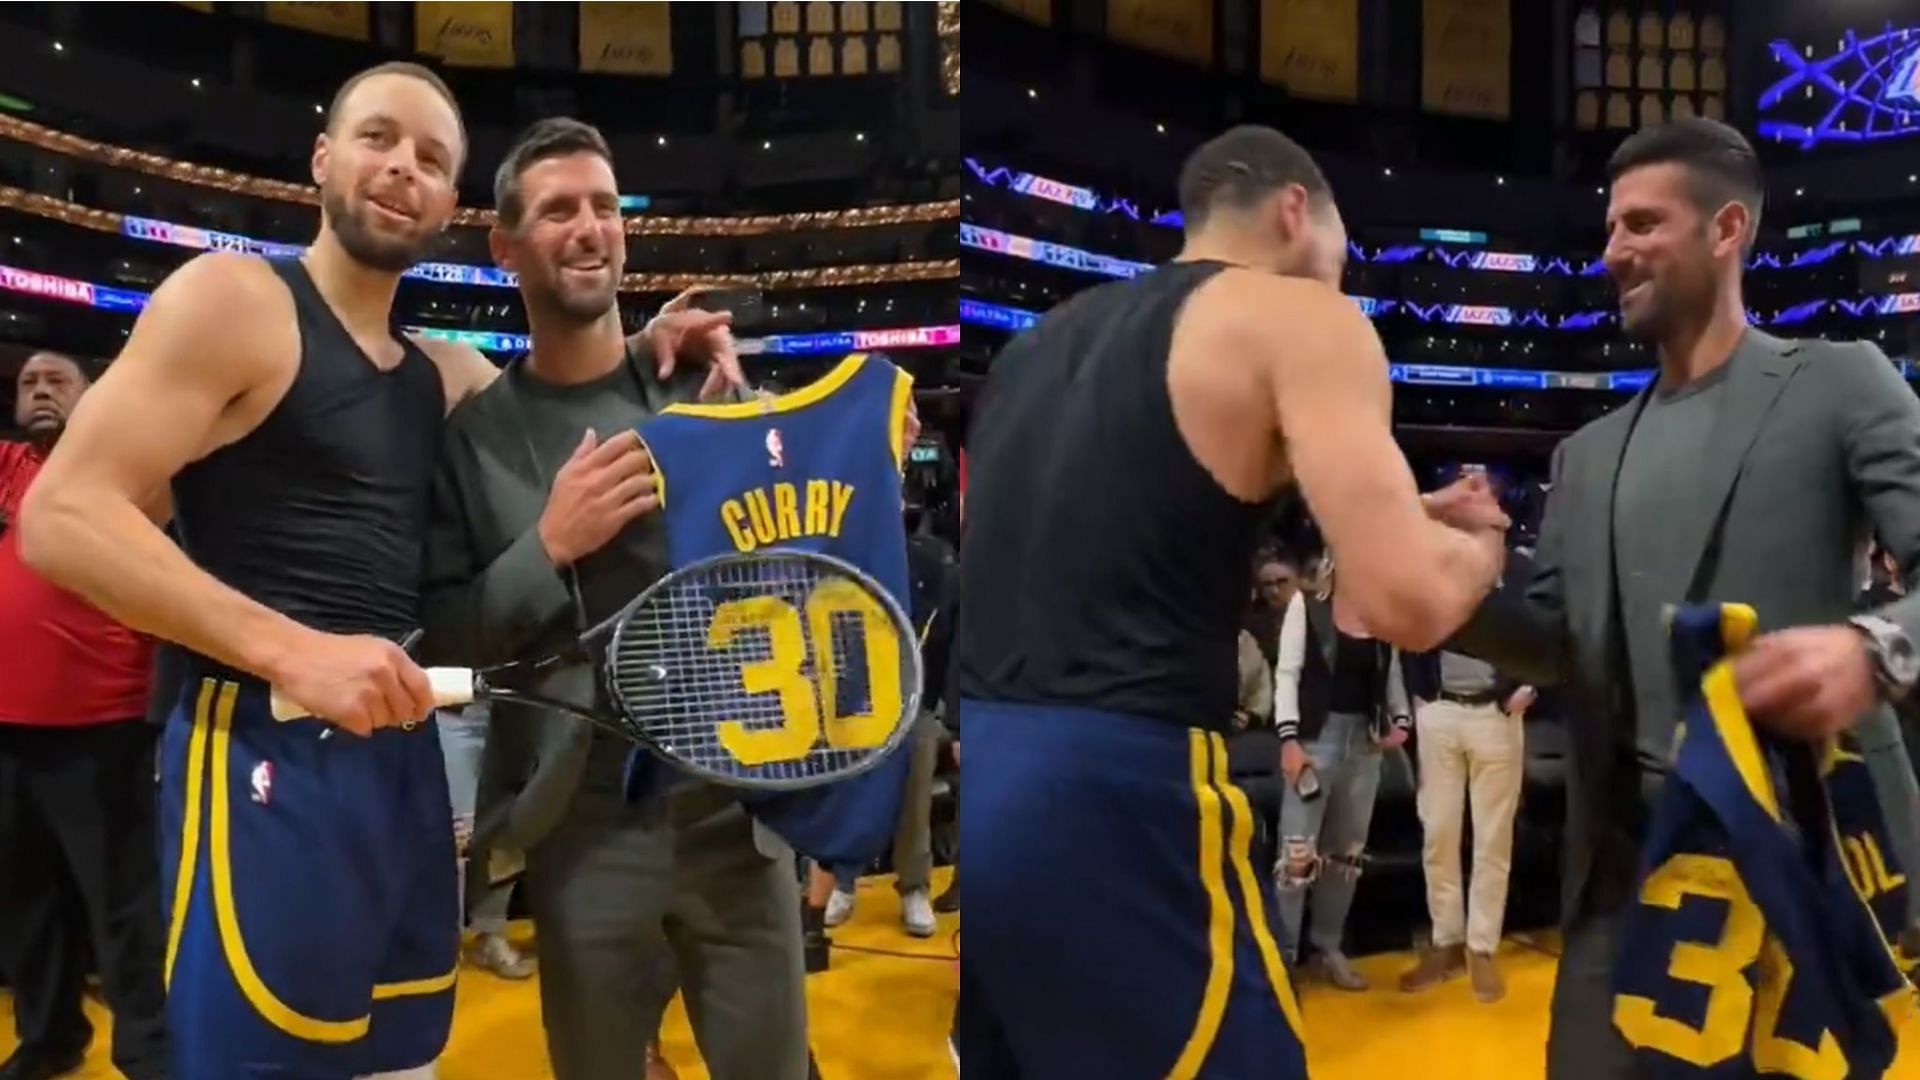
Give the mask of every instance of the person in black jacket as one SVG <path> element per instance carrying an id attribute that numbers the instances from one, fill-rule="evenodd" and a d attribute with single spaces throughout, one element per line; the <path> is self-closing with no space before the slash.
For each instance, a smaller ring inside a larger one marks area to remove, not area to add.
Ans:
<path id="1" fill-rule="evenodd" d="M 1291 965 L 1297 958 L 1311 885 L 1313 933 L 1321 973 L 1332 985 L 1352 992 L 1367 989 L 1367 981 L 1350 965 L 1341 947 L 1344 927 L 1361 869 L 1380 779 L 1383 752 L 1405 745 L 1412 725 L 1411 700 L 1399 650 L 1369 634 L 1334 598 L 1331 564 L 1323 563 L 1313 593 L 1301 591 L 1288 607 L 1280 636 L 1275 681 L 1275 719 L 1281 742 L 1281 764 L 1287 783 L 1280 816 L 1281 860 L 1277 868 L 1281 947 Z"/>

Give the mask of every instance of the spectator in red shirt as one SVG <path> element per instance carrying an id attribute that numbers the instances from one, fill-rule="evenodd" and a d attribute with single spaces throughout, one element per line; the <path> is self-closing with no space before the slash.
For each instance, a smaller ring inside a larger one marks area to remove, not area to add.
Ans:
<path id="1" fill-rule="evenodd" d="M 114 1017 L 112 1062 L 130 1080 L 157 1080 L 165 1075 L 162 961 L 165 947 L 157 880 L 155 729 L 145 722 L 152 642 L 35 575 L 20 560 L 16 522 L 22 499 L 90 380 L 80 364 L 68 356 L 42 351 L 29 358 L 18 375 L 15 419 L 28 441 L 0 443 L 0 964 L 11 980 L 19 1048 L 0 1068 L 0 1080 L 51 1080 L 79 1067 L 93 1036 L 81 1007 L 89 938 Z"/>

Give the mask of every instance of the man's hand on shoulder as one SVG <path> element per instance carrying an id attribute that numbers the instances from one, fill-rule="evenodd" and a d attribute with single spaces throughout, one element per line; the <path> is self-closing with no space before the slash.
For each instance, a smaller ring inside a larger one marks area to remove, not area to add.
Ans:
<path id="1" fill-rule="evenodd" d="M 409 339 L 434 362 L 442 378 L 448 412 L 489 385 L 500 373 L 500 368 L 471 345 L 409 334 Z"/>
<path id="2" fill-rule="evenodd" d="M 732 315 L 728 312 L 711 312 L 694 309 L 691 301 L 710 287 L 698 286 L 685 290 L 665 304 L 655 317 L 628 340 L 635 350 L 651 353 L 656 358 L 658 378 L 665 381 L 682 361 L 706 367 L 709 371 L 698 396 L 701 401 L 717 400 L 745 391 L 748 386 L 731 329 Z"/>

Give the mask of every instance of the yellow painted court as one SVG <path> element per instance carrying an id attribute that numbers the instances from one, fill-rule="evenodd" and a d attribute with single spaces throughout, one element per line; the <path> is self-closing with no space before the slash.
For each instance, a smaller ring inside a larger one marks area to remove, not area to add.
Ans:
<path id="1" fill-rule="evenodd" d="M 1501 953 L 1510 995 L 1497 1005 L 1475 1003 L 1463 979 L 1422 995 L 1403 995 L 1389 988 L 1410 958 L 1386 955 L 1357 961 L 1377 989 L 1358 996 L 1310 985 L 1302 990 L 1314 1080 L 1537 1080 L 1541 1077 L 1554 958 L 1515 939 Z M 953 1073 L 945 1042 L 959 983 L 953 952 L 960 917 L 942 916 L 940 933 L 926 942 L 909 938 L 899 929 L 897 900 L 888 878 L 863 880 L 855 920 L 835 933 L 833 968 L 809 979 L 813 1043 L 825 1080 L 947 1080 Z M 441 1063 L 440 1080 L 548 1080 L 536 984 L 509 982 L 463 967 L 452 1043 Z M 676 1003 L 666 1022 L 667 1053 L 683 1080 L 705 1080 L 684 1014 Z M 113 1080 L 118 1075 L 108 1066 L 105 1011 L 90 1002 L 89 1013 L 100 1027 L 91 1058 L 76 1080 Z M 1903 1058 L 1890 1075 L 1900 1080 L 1920 1080 L 1920 1033 L 1905 1034 Z M 0 995 L 0 1058 L 13 1047 L 10 1004 Z M 856 949 L 877 949 L 911 956 L 874 955 Z M 944 885 L 946 871 L 939 871 L 935 891 Z"/>

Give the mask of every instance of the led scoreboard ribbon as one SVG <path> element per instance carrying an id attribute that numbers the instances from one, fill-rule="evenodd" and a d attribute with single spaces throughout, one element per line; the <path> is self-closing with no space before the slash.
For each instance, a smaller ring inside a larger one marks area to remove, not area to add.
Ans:
<path id="1" fill-rule="evenodd" d="M 148 294 L 89 283 L 68 278 L 0 265 L 0 289 L 109 310 L 138 312 L 145 305 Z"/>
<path id="2" fill-rule="evenodd" d="M 265 241 L 244 236 L 127 215 L 123 219 L 123 232 L 127 237 L 199 250 L 233 252 L 275 259 L 297 258 L 305 252 L 305 246 Z M 499 268 L 453 263 L 429 262 L 417 264 L 402 274 L 407 277 L 441 283 L 513 288 L 517 286 L 517 276 Z"/>
<path id="3" fill-rule="evenodd" d="M 797 356 L 839 354 L 861 351 L 883 351 L 950 346 L 960 342 L 960 325 L 946 325 L 770 336 L 739 341 L 742 354 Z M 149 293 L 106 286 L 59 276 L 0 265 L 0 291 L 14 292 L 107 310 L 138 313 L 148 301 Z M 530 338 L 523 334 L 411 326 L 403 329 L 430 338 L 468 344 L 483 351 L 499 353 L 523 353 L 530 350 Z"/>
<path id="4" fill-rule="evenodd" d="M 1152 264 L 1104 255 L 1048 241 L 1039 240 L 963 222 L 960 226 L 960 238 L 962 246 L 1055 266 L 1070 270 L 1120 278 L 1131 278 L 1155 269 Z"/>
<path id="5" fill-rule="evenodd" d="M 1390 363 L 1391 381 L 1406 385 L 1497 390 L 1544 390 L 1557 389 L 1632 392 L 1645 388 L 1656 373 L 1651 369 L 1602 372 L 1574 372 L 1447 365 Z M 960 312 L 962 323 L 1016 332 L 1034 326 L 1041 318 L 1040 314 L 1019 308 L 962 298 Z M 1861 305 L 1876 305 L 1886 301 L 1899 301 L 1899 305 L 1885 305 L 1901 311 L 1920 311 L 1920 292 L 1893 297 L 1868 298 Z M 1914 377 L 1915 369 L 1909 361 L 1896 359 L 1895 364 L 1906 378 Z"/>
<path id="6" fill-rule="evenodd" d="M 1390 264 L 1411 262 L 1426 256 L 1455 269 L 1516 273 L 1592 276 L 1606 272 L 1600 258 L 1563 257 L 1500 251 L 1451 249 L 1439 245 L 1481 245 L 1490 240 L 1484 232 L 1424 227 L 1418 231 L 1423 243 L 1383 245 L 1371 251 L 1350 240 L 1348 249 L 1353 261 Z M 987 166 L 976 159 L 965 158 L 966 167 L 981 183 L 1089 212 L 1122 215 L 1157 226 L 1179 228 L 1183 222 L 1178 210 L 1144 214 L 1137 204 L 1123 197 L 1105 195 L 1093 189 L 999 166 Z M 1798 253 L 1756 252 L 1748 262 L 1748 269 L 1795 268 L 1820 264 L 1848 249 L 1845 241 Z M 1920 116 L 1920 45 L 1916 45 L 1902 71 L 1912 84 L 1906 99 L 1912 111 L 1905 134 L 1920 133 L 1920 126 L 1912 126 Z M 1855 251 L 1876 257 L 1883 253 L 1873 241 L 1856 242 Z M 1847 231 L 1859 231 L 1857 218 L 1842 223 L 1852 226 Z M 1920 238 L 1899 238 L 1907 243 Z M 982 243 L 982 250 L 997 250 Z M 1904 30 L 1899 40 L 1908 40 Z"/>

